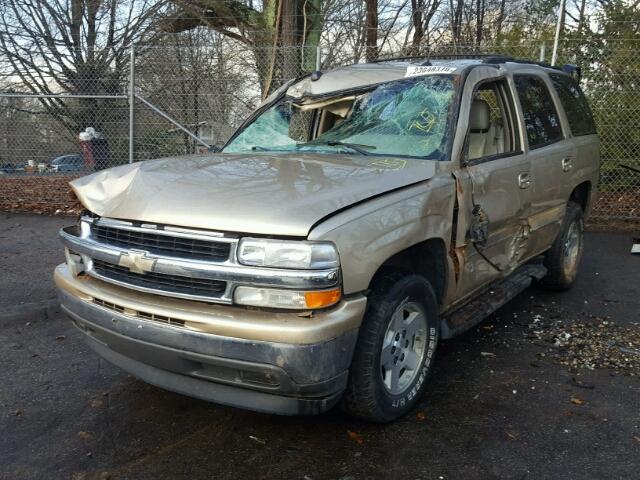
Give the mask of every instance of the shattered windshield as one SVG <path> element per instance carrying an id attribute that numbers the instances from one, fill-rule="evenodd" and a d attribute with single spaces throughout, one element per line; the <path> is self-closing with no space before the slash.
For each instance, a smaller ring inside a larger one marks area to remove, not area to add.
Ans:
<path id="1" fill-rule="evenodd" d="M 453 77 L 449 75 L 431 75 L 400 80 L 383 84 L 366 93 L 356 96 L 345 93 L 342 97 L 318 102 L 318 106 L 296 104 L 290 99 L 285 98 L 270 107 L 234 138 L 222 151 L 229 153 L 260 151 L 299 151 L 356 153 L 360 154 L 408 156 L 444 160 L 450 135 L 449 115 L 455 90 Z"/>

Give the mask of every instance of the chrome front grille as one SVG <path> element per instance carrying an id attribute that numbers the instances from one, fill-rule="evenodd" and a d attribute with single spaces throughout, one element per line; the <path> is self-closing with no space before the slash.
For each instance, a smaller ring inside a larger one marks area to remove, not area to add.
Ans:
<path id="1" fill-rule="evenodd" d="M 183 235 L 179 236 L 163 230 L 158 230 L 138 228 L 124 228 L 117 226 L 104 225 L 99 223 L 92 223 L 91 228 L 91 236 L 99 242 L 121 248 L 142 250 L 161 255 L 166 255 L 180 258 L 219 262 L 223 262 L 229 259 L 231 248 L 230 243 L 206 239 L 188 237 Z"/>
<path id="2" fill-rule="evenodd" d="M 223 296 L 226 290 L 227 284 L 225 281 L 206 279 L 164 274 L 154 272 L 138 273 L 132 272 L 128 269 L 124 267 L 99 260 L 94 259 L 92 263 L 92 270 L 99 276 L 109 280 L 124 284 L 133 285 L 144 289 L 172 293 L 210 298 L 219 298 Z"/>
<path id="3" fill-rule="evenodd" d="M 236 286 L 248 286 L 302 290 L 315 290 L 332 288 L 340 284 L 339 268 L 308 270 L 282 269 L 246 266 L 238 263 L 235 254 L 239 240 L 239 235 L 164 225 L 122 221 L 117 219 L 82 216 L 79 227 L 65 227 L 60 232 L 62 240 L 69 253 L 68 262 L 76 258 L 75 271 L 85 273 L 100 280 L 139 291 L 171 297 L 231 305 Z M 210 256 L 199 258 L 195 255 L 202 254 Z"/>

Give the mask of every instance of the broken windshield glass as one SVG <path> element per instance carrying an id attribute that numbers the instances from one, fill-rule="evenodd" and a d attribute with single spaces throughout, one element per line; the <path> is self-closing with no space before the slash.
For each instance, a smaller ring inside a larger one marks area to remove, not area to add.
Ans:
<path id="1" fill-rule="evenodd" d="M 333 109 L 324 102 L 316 109 L 296 105 L 285 98 L 269 108 L 233 139 L 223 150 L 228 153 L 262 150 L 283 151 L 303 151 L 361 153 L 346 145 L 369 145 L 368 153 L 372 155 L 393 155 L 440 159 L 445 158 L 450 132 L 449 117 L 454 91 L 453 77 L 449 75 L 432 75 L 389 82 L 357 97 L 345 111 Z"/>

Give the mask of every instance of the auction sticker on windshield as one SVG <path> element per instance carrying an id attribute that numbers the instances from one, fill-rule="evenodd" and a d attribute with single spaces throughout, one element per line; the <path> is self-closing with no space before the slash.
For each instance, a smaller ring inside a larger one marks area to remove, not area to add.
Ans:
<path id="1" fill-rule="evenodd" d="M 437 66 L 408 66 L 404 77 L 409 77 L 422 75 L 437 74 L 449 74 L 453 73 L 456 69 L 455 67 Z"/>

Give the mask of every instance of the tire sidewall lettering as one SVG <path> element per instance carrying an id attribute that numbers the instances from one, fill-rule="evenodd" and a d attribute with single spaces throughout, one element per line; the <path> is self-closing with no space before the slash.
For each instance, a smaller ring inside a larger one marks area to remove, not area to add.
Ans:
<path id="1" fill-rule="evenodd" d="M 413 385 L 406 393 L 399 397 L 394 398 L 391 403 L 391 407 L 396 409 L 403 408 L 408 403 L 412 401 L 420 391 L 426 379 L 433 360 L 438 340 L 438 334 L 437 329 L 433 327 L 429 327 L 429 341 L 427 350 L 425 353 L 425 359 L 420 374 Z"/>

